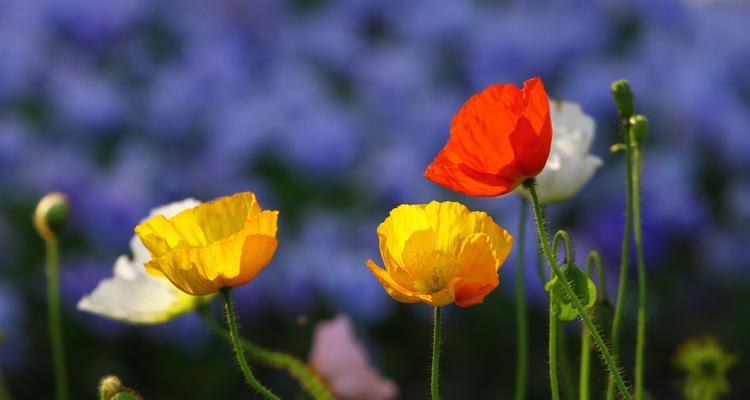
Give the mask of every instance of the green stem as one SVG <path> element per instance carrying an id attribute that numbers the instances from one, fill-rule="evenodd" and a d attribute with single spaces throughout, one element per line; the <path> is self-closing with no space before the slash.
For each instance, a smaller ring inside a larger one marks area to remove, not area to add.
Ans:
<path id="1" fill-rule="evenodd" d="M 633 139 L 632 154 L 633 171 L 632 176 L 632 198 L 634 233 L 638 271 L 638 304 L 637 325 L 636 348 L 635 375 L 635 398 L 640 400 L 644 399 L 644 383 L 646 328 L 646 276 L 644 256 L 640 206 L 640 172 L 641 168 L 640 151 L 638 144 Z"/>
<path id="2" fill-rule="evenodd" d="M 524 250 L 526 219 L 527 212 L 526 207 L 526 201 L 522 197 L 519 218 L 519 222 L 517 244 L 516 275 L 516 288 L 515 292 L 516 298 L 517 336 L 517 356 L 516 377 L 515 400 L 522 400 L 526 398 L 528 352 L 527 337 L 527 316 L 525 292 L 524 254 Z"/>
<path id="3" fill-rule="evenodd" d="M 584 308 L 576 294 L 568 281 L 562 273 L 556 263 L 556 257 L 551 251 L 546 230 L 545 222 L 540 203 L 536 192 L 535 183 L 532 178 L 523 184 L 529 190 L 534 208 L 537 230 L 544 254 L 552 270 L 553 274 L 557 277 L 570 300 L 601 354 L 609 371 L 614 377 L 617 385 L 624 399 L 631 400 L 632 396 L 625 385 L 616 363 L 593 322 Z"/>
<path id="4" fill-rule="evenodd" d="M 539 278 L 543 287 L 547 283 L 549 279 L 544 268 L 544 264 L 543 260 L 544 258 L 543 254 L 538 250 L 535 257 L 536 267 Z"/>
<path id="5" fill-rule="evenodd" d="M 558 331 L 557 322 L 557 316 L 554 307 L 554 295 L 550 292 L 549 301 L 550 299 L 549 322 L 549 345 L 548 349 L 549 365 L 549 371 L 550 387 L 552 400 L 560 400 L 557 370 L 557 335 Z"/>
<path id="6" fill-rule="evenodd" d="M 593 268 L 596 267 L 598 284 L 597 285 L 597 298 L 601 301 L 605 301 L 608 297 L 605 279 L 603 264 L 599 252 L 592 250 L 587 256 L 587 261 L 586 263 L 589 276 L 592 277 L 593 275 Z"/>
<path id="7" fill-rule="evenodd" d="M 47 286 L 48 312 L 48 321 L 50 334 L 56 393 L 57 400 L 64 400 L 68 399 L 68 387 L 63 339 L 59 294 L 59 245 L 56 237 L 53 236 L 45 240 L 46 248 L 46 264 Z"/>
<path id="8" fill-rule="evenodd" d="M 627 186 L 627 191 L 625 224 L 622 243 L 620 271 L 618 288 L 615 307 L 611 329 L 612 349 L 613 357 L 618 361 L 620 350 L 620 336 L 622 315 L 627 282 L 628 256 L 629 258 L 633 213 L 633 198 L 632 175 L 631 148 L 628 144 L 630 143 L 629 124 L 625 118 L 621 124 L 625 147 Z M 607 387 L 607 400 L 613 400 L 615 395 L 614 380 L 614 376 L 610 375 Z"/>
<path id="9" fill-rule="evenodd" d="M 563 329 L 563 324 L 558 322 L 557 343 L 557 348 L 560 367 L 559 369 L 563 393 L 565 398 L 572 399 L 577 397 L 574 390 L 573 378 L 571 374 L 572 369 L 568 355 L 566 339 L 565 333 Z M 567 268 L 575 268 L 572 241 L 570 237 L 566 231 L 560 230 L 554 236 L 552 242 L 552 249 L 555 256 L 555 262 L 557 262 L 557 256 L 561 239 L 564 243 Z"/>
<path id="10" fill-rule="evenodd" d="M 575 399 L 577 396 L 573 373 L 573 369 L 569 355 L 566 333 L 564 327 L 564 323 L 558 321 L 557 345 L 559 365 L 559 377 L 563 398 L 570 399 Z"/>
<path id="11" fill-rule="evenodd" d="M 581 343 L 579 383 L 579 400 L 589 400 L 589 394 L 590 386 L 589 382 L 590 378 L 591 350 L 591 340 L 590 336 L 584 328 L 581 334 Z"/>
<path id="12" fill-rule="evenodd" d="M 591 338 L 584 328 L 581 334 L 580 373 L 579 371 L 579 400 L 589 400 L 590 396 L 590 376 L 591 354 Z M 597 270 L 598 283 L 597 288 L 597 298 L 602 299 L 606 299 L 607 295 L 606 291 L 602 261 L 599 253 L 595 251 L 590 251 L 587 257 L 587 273 L 591 278 L 593 275 L 593 267 L 596 266 Z"/>
<path id="13" fill-rule="evenodd" d="M 441 313 L 440 307 L 434 307 L 433 344 L 433 348 L 431 372 L 431 398 L 434 400 L 440 400 L 439 385 L 439 368 L 440 352 L 442 328 Z"/>
<path id="14" fill-rule="evenodd" d="M 238 363 L 248 385 L 267 399 L 274 400 L 280 400 L 280 398 L 274 394 L 257 380 L 250 368 L 245 357 L 238 331 L 231 295 L 231 288 L 225 287 L 220 290 L 225 300 L 226 312 L 226 316 L 229 327 L 229 332 L 231 341 Z"/>
<path id="15" fill-rule="evenodd" d="M 292 377 L 296 379 L 312 398 L 316 400 L 330 400 L 334 399 L 327 386 L 323 380 L 303 362 L 296 357 L 282 352 L 268 350 L 246 339 L 241 337 L 240 342 L 242 347 L 252 360 L 272 368 L 285 369 Z M 222 337 L 229 338 L 229 333 L 210 314 L 207 308 L 203 307 L 199 312 L 202 318 L 206 324 L 213 332 Z"/>

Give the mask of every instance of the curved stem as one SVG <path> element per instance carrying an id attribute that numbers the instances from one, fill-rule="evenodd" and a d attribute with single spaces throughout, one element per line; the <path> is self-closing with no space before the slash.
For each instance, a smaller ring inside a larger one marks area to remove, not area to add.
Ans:
<path id="1" fill-rule="evenodd" d="M 536 191 L 535 182 L 531 179 L 523 184 L 529 191 L 532 198 L 536 220 L 537 232 L 539 236 L 543 251 L 552 270 L 553 274 L 557 277 L 575 309 L 592 338 L 602 356 L 607 367 L 614 378 L 617 385 L 624 399 L 629 400 L 633 398 L 624 383 L 618 367 L 605 343 L 593 322 L 585 310 L 579 299 L 568 281 L 562 273 L 556 263 L 556 258 L 549 246 L 544 217 Z"/>
<path id="2" fill-rule="evenodd" d="M 549 365 L 549 373 L 551 396 L 552 400 L 560 400 L 557 370 L 557 338 L 558 328 L 557 326 L 558 322 L 556 313 L 554 307 L 554 296 L 550 291 L 549 330 L 549 345 L 548 349 Z"/>
<path id="3" fill-rule="evenodd" d="M 562 368 L 559 368 L 562 385 L 562 389 L 565 397 L 571 399 L 575 398 L 573 379 L 570 372 L 572 370 L 568 353 L 565 334 L 562 323 L 558 323 L 557 344 L 559 363 Z M 553 235 L 552 247 L 555 258 L 555 262 L 558 263 L 557 256 L 561 239 L 565 245 L 566 262 L 567 268 L 575 268 L 572 241 L 568 233 L 564 230 L 560 230 Z"/>
<path id="4" fill-rule="evenodd" d="M 559 241 L 561 238 L 564 242 L 566 251 L 566 263 L 569 267 L 573 267 L 573 254 L 572 241 L 568 233 L 563 230 L 559 230 L 554 234 L 552 245 L 553 253 L 556 261 L 559 248 Z"/>
<path id="5" fill-rule="evenodd" d="M 433 332 L 433 348 L 431 372 L 431 398 L 434 400 L 440 400 L 439 387 L 439 369 L 440 351 L 442 330 L 441 311 L 440 307 L 434 307 Z"/>
<path id="6" fill-rule="evenodd" d="M 272 368 L 285 369 L 294 378 L 295 378 L 314 400 L 330 400 L 334 399 L 327 386 L 323 380 L 302 361 L 295 357 L 289 354 L 281 352 L 268 350 L 246 339 L 241 337 L 240 342 L 242 347 L 252 360 Z M 216 319 L 211 316 L 207 308 L 203 307 L 199 313 L 206 324 L 213 332 L 222 337 L 229 338 L 229 335 L 225 328 L 220 325 Z"/>
<path id="7" fill-rule="evenodd" d="M 518 238 L 515 281 L 516 285 L 515 293 L 516 297 L 517 337 L 517 356 L 516 377 L 515 400 L 523 400 L 526 396 L 528 351 L 527 338 L 527 317 L 525 291 L 525 280 L 524 247 L 527 209 L 526 211 L 526 200 L 522 198 L 519 216 Z"/>
<path id="8" fill-rule="evenodd" d="M 229 327 L 229 332 L 231 341 L 238 363 L 248 385 L 267 399 L 274 400 L 279 400 L 281 399 L 260 383 L 254 375 L 247 362 L 242 348 L 237 326 L 231 295 L 229 287 L 225 287 L 220 290 L 225 300 L 226 312 L 226 316 Z"/>
<path id="9" fill-rule="evenodd" d="M 586 265 L 589 276 L 592 277 L 593 275 L 593 268 L 596 267 L 597 273 L 597 298 L 603 301 L 607 299 L 608 297 L 605 278 L 603 264 L 600 255 L 598 251 L 593 250 L 588 253 Z"/>
<path id="10" fill-rule="evenodd" d="M 629 258 L 633 213 L 633 201 L 631 149 L 630 142 L 629 124 L 625 118 L 621 124 L 625 146 L 627 189 L 625 224 L 622 243 L 620 271 L 618 288 L 614 313 L 611 328 L 612 350 L 613 356 L 616 360 L 619 359 L 620 342 L 620 328 L 627 282 L 628 256 Z M 614 377 L 610 375 L 607 388 L 607 400 L 613 400 L 615 395 L 614 382 Z"/>
<path id="11" fill-rule="evenodd" d="M 61 319 L 59 293 L 59 245 L 56 237 L 54 235 L 45 240 L 46 250 L 47 300 L 48 298 L 48 320 L 50 335 L 57 400 L 68 400 L 68 388 Z"/>
<path id="12" fill-rule="evenodd" d="M 635 395 L 636 399 L 644 399 L 644 383 L 646 328 L 646 278 L 645 263 L 643 251 L 643 243 L 640 206 L 640 171 L 641 167 L 640 154 L 640 150 L 637 143 L 633 143 L 632 150 L 632 161 L 633 165 L 632 174 L 632 202 L 634 230 L 634 237 L 638 270 L 638 303 L 637 326 L 635 372 Z"/>

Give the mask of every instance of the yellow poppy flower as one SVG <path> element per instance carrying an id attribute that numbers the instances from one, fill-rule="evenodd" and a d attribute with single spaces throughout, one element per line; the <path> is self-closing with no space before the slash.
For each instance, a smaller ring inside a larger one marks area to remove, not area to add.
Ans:
<path id="1" fill-rule="evenodd" d="M 454 202 L 434 202 L 424 205 L 402 205 L 392 210 L 389 217 L 377 228 L 381 253 L 386 269 L 382 268 L 369 259 L 367 265 L 391 297 L 401 302 L 412 303 L 422 301 L 437 307 L 453 303 L 464 308 L 481 303 L 486 295 L 498 285 L 498 270 L 507 257 L 512 246 L 512 236 L 483 212 L 472 212 L 464 205 Z"/>
<path id="2" fill-rule="evenodd" d="M 262 210 L 253 193 L 245 192 L 221 198 L 184 211 L 170 218 L 158 215 L 138 225 L 134 230 L 152 256 L 152 260 L 145 264 L 146 271 L 153 275 L 165 277 L 181 290 L 192 295 L 207 295 L 226 287 L 243 285 L 252 280 L 270 261 L 277 247 L 276 239 L 278 211 Z"/>

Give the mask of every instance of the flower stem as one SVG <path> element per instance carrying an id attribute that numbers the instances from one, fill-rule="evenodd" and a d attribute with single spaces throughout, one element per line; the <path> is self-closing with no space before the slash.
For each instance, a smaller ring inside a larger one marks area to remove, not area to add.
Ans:
<path id="1" fill-rule="evenodd" d="M 591 338 L 584 328 L 581 337 L 580 370 L 579 377 L 579 400 L 589 400 L 590 396 L 590 383 L 591 345 Z M 587 257 L 587 272 L 590 278 L 593 276 L 593 267 L 596 266 L 598 275 L 597 298 L 601 300 L 606 299 L 607 296 L 603 272 L 603 267 L 600 255 L 595 251 L 591 251 Z"/>
<path id="2" fill-rule="evenodd" d="M 50 335 L 56 392 L 56 396 L 58 400 L 64 400 L 68 399 L 68 386 L 63 341 L 59 294 L 59 244 L 55 235 L 45 239 L 46 251 L 47 298 L 48 300 L 48 320 Z"/>
<path id="3" fill-rule="evenodd" d="M 516 286 L 515 293 L 516 297 L 517 337 L 517 356 L 516 377 L 515 400 L 522 400 L 526 397 L 528 353 L 527 336 L 527 316 L 525 292 L 524 251 L 525 234 L 527 210 L 526 209 L 526 200 L 522 198 L 519 216 L 518 238 L 516 268 Z"/>
<path id="4" fill-rule="evenodd" d="M 300 384 L 314 400 L 331 400 L 334 398 L 324 381 L 302 361 L 292 355 L 281 352 L 268 350 L 244 338 L 240 337 L 240 342 L 242 347 L 252 360 L 272 368 L 285 369 L 291 376 L 297 380 Z M 203 307 L 199 312 L 206 325 L 215 333 L 220 336 L 225 338 L 229 338 L 229 333 L 210 314 L 207 308 Z"/>
<path id="5" fill-rule="evenodd" d="M 621 125 L 625 146 L 627 189 L 625 224 L 621 252 L 621 259 L 619 279 L 616 301 L 611 329 L 612 349 L 612 353 L 615 360 L 619 360 L 620 346 L 620 329 L 627 284 L 627 275 L 633 216 L 633 205 L 632 164 L 631 160 L 632 156 L 630 142 L 629 123 L 627 119 L 623 119 Z M 613 400 L 615 395 L 615 387 L 614 376 L 610 375 L 607 387 L 607 400 Z"/>
<path id="6" fill-rule="evenodd" d="M 601 354 L 608 369 L 615 379 L 617 385 L 622 395 L 625 400 L 631 400 L 632 396 L 625 385 L 616 363 L 593 322 L 587 313 L 573 289 L 568 281 L 562 273 L 557 265 L 556 257 L 551 251 L 546 230 L 545 222 L 533 179 L 525 181 L 524 185 L 529 191 L 531 196 L 536 220 L 537 231 L 544 254 L 552 270 L 553 275 L 557 277 L 574 307 Z"/>
<path id="7" fill-rule="evenodd" d="M 646 276 L 644 256 L 640 206 L 640 172 L 641 168 L 640 151 L 638 143 L 632 139 L 632 161 L 633 165 L 632 170 L 632 199 L 634 234 L 638 271 L 638 303 L 637 324 L 636 347 L 635 374 L 635 399 L 644 399 L 644 371 L 646 331 Z"/>
<path id="8" fill-rule="evenodd" d="M 581 334 L 581 343 L 579 383 L 579 400 L 589 400 L 589 393 L 590 387 L 589 383 L 590 377 L 591 351 L 591 338 L 584 328 Z"/>
<path id="9" fill-rule="evenodd" d="M 281 399 L 260 383 L 253 374 L 247 362 L 242 348 L 237 326 L 231 294 L 231 288 L 225 287 L 220 290 L 225 300 L 227 322 L 229 327 L 229 332 L 231 341 L 238 363 L 248 385 L 267 399 L 274 400 L 279 400 Z"/>
<path id="10" fill-rule="evenodd" d="M 564 323 L 558 321 L 557 326 L 558 330 L 557 337 L 559 380 L 563 398 L 570 399 L 575 399 L 577 396 L 573 373 L 573 369 L 569 355 L 566 333 L 564 327 Z"/>
<path id="11" fill-rule="evenodd" d="M 551 292 L 549 298 L 550 302 L 549 317 L 549 344 L 548 348 L 549 358 L 549 373 L 551 396 L 552 400 L 560 400 L 557 369 L 557 335 L 558 331 L 557 322 L 557 316 L 554 307 L 554 297 L 552 293 Z"/>
<path id="12" fill-rule="evenodd" d="M 439 385 L 439 369 L 440 351 L 442 330 L 441 311 L 440 307 L 434 307 L 433 332 L 433 348 L 431 372 L 431 398 L 434 400 L 440 400 Z"/>

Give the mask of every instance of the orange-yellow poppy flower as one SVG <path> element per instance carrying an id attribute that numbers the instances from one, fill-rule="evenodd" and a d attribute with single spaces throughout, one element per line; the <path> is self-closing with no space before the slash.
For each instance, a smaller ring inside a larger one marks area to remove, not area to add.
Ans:
<path id="1" fill-rule="evenodd" d="M 471 97 L 456 115 L 452 122 L 449 141 L 427 168 L 425 175 L 428 179 L 456 191 L 475 196 L 499 196 L 510 192 L 527 179 L 535 176 L 543 170 L 549 156 L 552 134 L 549 101 L 541 79 L 537 77 L 526 81 L 521 89 L 512 84 L 496 84 Z"/>
<path id="2" fill-rule="evenodd" d="M 192 295 L 207 295 L 218 291 L 223 287 L 239 286 L 248 283 L 269 263 L 277 247 L 277 225 L 278 211 L 262 210 L 253 193 L 245 192 L 221 198 L 184 211 L 170 218 L 158 215 L 138 225 L 134 230 L 152 256 L 152 260 L 145 264 L 146 271 L 153 275 L 165 277 L 181 290 Z"/>
<path id="3" fill-rule="evenodd" d="M 369 259 L 367 265 L 391 297 L 404 303 L 425 302 L 437 307 L 453 303 L 464 308 L 481 303 L 486 295 L 498 285 L 498 270 L 507 257 L 512 246 L 512 236 L 483 212 L 472 212 L 464 205 L 454 202 L 433 202 L 428 204 L 414 205 L 402 205 L 392 210 L 389 217 L 377 228 L 381 254 L 385 266 L 385 270 Z"/>

